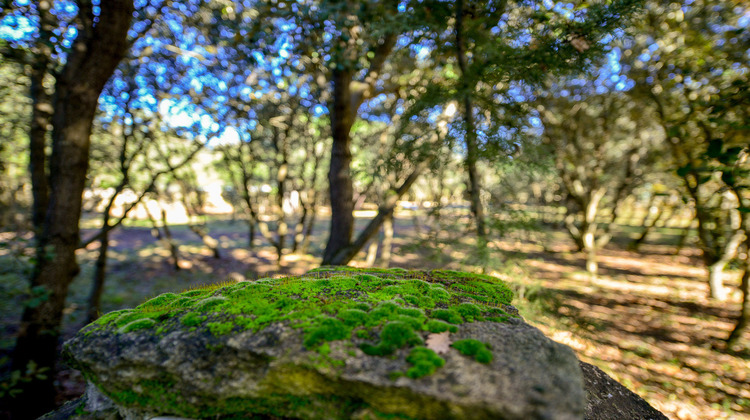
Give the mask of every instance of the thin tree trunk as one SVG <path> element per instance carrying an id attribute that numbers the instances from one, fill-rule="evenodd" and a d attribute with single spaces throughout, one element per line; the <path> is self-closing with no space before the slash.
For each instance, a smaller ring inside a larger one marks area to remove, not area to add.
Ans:
<path id="1" fill-rule="evenodd" d="M 393 223 L 393 218 L 392 214 L 384 220 L 383 225 L 383 229 L 384 235 L 382 243 L 381 254 L 381 265 L 386 268 L 389 267 L 392 253 L 392 246 L 394 234 Z"/>
<path id="2" fill-rule="evenodd" d="M 78 226 L 88 165 L 91 129 L 100 94 L 105 84 L 124 55 L 128 45 L 127 36 L 134 10 L 133 0 L 108 0 L 100 5 L 96 24 L 92 3 L 80 2 L 78 16 L 81 23 L 64 67 L 57 78 L 55 88 L 52 141 L 52 153 L 50 157 L 50 198 L 42 230 L 38 238 L 37 257 L 30 284 L 33 293 L 43 298 L 38 305 L 27 305 L 24 309 L 15 347 L 12 356 L 12 370 L 25 371 L 31 363 L 46 371 L 46 377 L 37 377 L 19 387 L 21 392 L 12 402 L 12 412 L 16 418 L 34 418 L 54 408 L 54 374 L 62 317 L 69 286 L 79 270 L 75 255 L 80 239 Z"/>
<path id="3" fill-rule="evenodd" d="M 365 267 L 372 267 L 374 266 L 380 241 L 373 239 L 370 243 L 368 247 L 367 254 L 365 261 Z"/>
<path id="4" fill-rule="evenodd" d="M 742 294 L 741 312 L 736 324 L 726 341 L 728 347 L 732 347 L 738 342 L 742 335 L 748 328 L 750 321 L 750 256 L 745 261 L 744 271 L 741 280 L 741 286 L 740 286 Z"/>
<path id="5" fill-rule="evenodd" d="M 744 231 L 737 231 L 730 237 L 719 258 L 715 260 L 709 260 L 711 255 L 704 255 L 709 273 L 709 297 L 721 301 L 725 301 L 727 297 L 727 291 L 723 284 L 723 273 L 726 266 L 734 257 L 744 237 Z"/>
<path id="6" fill-rule="evenodd" d="M 473 104 L 471 98 L 474 88 L 474 83 L 469 81 L 468 67 L 465 49 L 466 48 L 463 31 L 464 5 L 463 0 L 457 0 L 456 5 L 456 47 L 457 59 L 461 73 L 463 91 L 463 105 L 465 129 L 465 143 L 467 151 L 465 166 L 469 176 L 471 212 L 475 219 L 478 240 L 480 246 L 484 246 L 486 242 L 486 232 L 483 207 L 481 201 L 481 183 L 477 168 L 478 152 L 477 138 L 473 112 Z"/>
<path id="7" fill-rule="evenodd" d="M 248 225 L 248 249 L 252 249 L 254 245 L 255 233 L 255 228 L 256 224 L 254 219 L 250 216 L 249 216 L 247 221 Z"/>
<path id="8" fill-rule="evenodd" d="M 666 203 L 662 203 L 662 205 L 658 207 L 657 213 L 651 222 L 647 222 L 648 214 L 651 212 L 647 212 L 647 216 L 644 219 L 642 224 L 643 226 L 643 230 L 639 236 L 628 245 L 628 249 L 638 252 L 640 246 L 645 240 L 647 236 L 656 225 L 662 218 L 666 213 L 665 209 L 666 207 Z"/>
<path id="9" fill-rule="evenodd" d="M 170 229 L 168 227 L 166 210 L 161 209 L 161 213 L 162 227 L 164 233 L 164 237 L 172 258 L 173 266 L 176 271 L 180 270 L 179 259 L 179 251 L 178 247 L 173 239 Z"/>
<path id="10" fill-rule="evenodd" d="M 309 216 L 307 224 L 305 228 L 304 238 L 301 245 L 300 250 L 303 254 L 307 253 L 314 229 L 315 222 L 317 217 L 316 206 L 313 204 L 310 217 Z"/>
<path id="11" fill-rule="evenodd" d="M 727 261 L 720 260 L 707 267 L 709 272 L 708 282 L 709 284 L 709 297 L 721 301 L 726 300 L 726 291 L 723 285 L 723 272 L 726 265 Z"/>
<path id="12" fill-rule="evenodd" d="M 581 229 L 582 235 L 581 242 L 583 245 L 583 250 L 586 255 L 586 271 L 595 279 L 598 274 L 598 264 L 597 251 L 601 244 L 597 241 L 596 234 L 598 225 L 596 219 L 599 208 L 598 206 L 601 200 L 606 194 L 606 188 L 599 188 L 591 192 L 586 205 L 583 223 Z"/>
<path id="13" fill-rule="evenodd" d="M 218 259 L 222 258 L 219 246 L 219 242 L 208 234 L 205 229 L 195 224 L 189 224 L 189 229 L 198 236 L 211 253 L 214 259 Z"/>
<path id="14" fill-rule="evenodd" d="M 687 226 L 683 228 L 674 252 L 673 255 L 679 255 L 682 249 L 684 248 L 688 241 L 688 239 L 693 228 L 693 220 Z"/>
<path id="15" fill-rule="evenodd" d="M 109 231 L 105 231 L 100 241 L 100 246 L 99 251 L 95 265 L 94 274 L 91 289 L 88 300 L 88 306 L 87 311 L 86 324 L 93 322 L 100 316 L 101 310 L 101 299 L 103 292 L 106 279 L 107 262 L 109 243 Z"/>
<path id="16" fill-rule="evenodd" d="M 170 253 L 173 268 L 177 271 L 180 270 L 179 261 L 179 255 L 178 248 L 172 240 L 171 233 L 167 225 L 166 213 L 163 209 L 161 212 L 163 228 L 164 232 L 159 228 L 158 223 L 155 218 L 151 213 L 147 206 L 144 205 L 148 217 L 152 225 L 152 233 L 159 243 L 165 244 L 167 249 Z"/>

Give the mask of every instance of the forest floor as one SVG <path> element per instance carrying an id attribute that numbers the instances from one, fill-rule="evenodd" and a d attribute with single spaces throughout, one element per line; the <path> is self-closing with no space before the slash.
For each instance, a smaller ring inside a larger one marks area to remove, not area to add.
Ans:
<path id="1" fill-rule="evenodd" d="M 394 243 L 390 266 L 417 269 L 447 268 L 468 271 L 484 270 L 511 283 L 517 294 L 514 302 L 526 320 L 552 338 L 573 348 L 581 359 L 599 367 L 673 419 L 750 419 L 750 337 L 746 336 L 742 346 L 724 351 L 723 342 L 739 313 L 740 295 L 736 276 L 726 276 L 731 291 L 727 303 L 707 299 L 706 273 L 695 247 L 686 247 L 676 256 L 667 229 L 657 233 L 637 252 L 625 251 L 626 229 L 622 229 L 619 239 L 600 252 L 600 275 L 594 280 L 584 271 L 584 260 L 564 234 L 556 231 L 514 232 L 489 243 L 488 252 L 479 259 L 470 234 L 458 228 L 431 231 L 409 211 L 396 214 Z M 222 221 L 209 222 L 210 234 L 221 243 L 222 258 L 216 260 L 185 225 L 172 227 L 174 238 L 181 246 L 180 271 L 171 266 L 167 249 L 153 238 L 148 227 L 128 226 L 113 232 L 108 281 L 103 299 L 103 312 L 133 306 L 157 294 L 184 290 L 196 285 L 231 280 L 250 280 L 287 273 L 300 274 L 318 265 L 327 225 L 321 222 L 308 254 L 286 255 L 280 267 L 272 247 L 259 243 L 251 250 L 247 250 L 247 229 L 243 222 Z M 0 366 L 6 362 L 17 329 L 32 253 L 29 234 L 0 233 Z M 80 250 L 81 274 L 73 284 L 65 313 L 65 337 L 69 337 L 82 326 L 96 247 Z M 78 396 L 84 388 L 79 373 L 63 368 L 57 378 L 61 402 Z M 363 265 L 363 251 L 354 264 Z"/>

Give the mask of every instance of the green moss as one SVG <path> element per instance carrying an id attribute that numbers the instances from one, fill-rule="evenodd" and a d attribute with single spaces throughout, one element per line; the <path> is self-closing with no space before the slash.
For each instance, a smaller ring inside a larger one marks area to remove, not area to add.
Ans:
<path id="1" fill-rule="evenodd" d="M 449 324 L 441 320 L 432 319 L 428 321 L 425 325 L 426 330 L 432 333 L 440 333 L 445 331 L 449 331 L 453 333 L 458 332 L 458 327 L 454 325 Z"/>
<path id="2" fill-rule="evenodd" d="M 228 300 L 226 298 L 218 296 L 213 296 L 201 300 L 197 302 L 194 306 L 195 310 L 204 312 L 211 311 L 218 311 L 222 306 L 226 304 Z"/>
<path id="3" fill-rule="evenodd" d="M 329 341 L 345 339 L 350 337 L 351 329 L 340 320 L 329 317 L 319 321 L 318 326 L 309 331 L 304 341 L 304 344 L 307 349 L 310 349 L 324 341 Z"/>
<path id="4" fill-rule="evenodd" d="M 158 296 L 136 307 L 136 309 L 142 309 L 162 308 L 164 307 L 177 298 L 177 295 L 173 293 L 165 293 Z"/>
<path id="5" fill-rule="evenodd" d="M 207 317 L 195 312 L 191 312 L 179 318 L 182 325 L 189 326 L 195 326 L 200 324 L 204 322 L 207 318 Z"/>
<path id="6" fill-rule="evenodd" d="M 122 333 L 126 333 L 138 330 L 151 328 L 157 323 L 153 319 L 147 318 L 138 319 L 131 322 L 121 327 L 119 330 Z"/>
<path id="7" fill-rule="evenodd" d="M 476 320 L 482 320 L 482 311 L 480 307 L 475 304 L 471 303 L 461 303 L 456 307 L 456 311 L 463 317 L 466 322 L 473 322 Z"/>
<path id="8" fill-rule="evenodd" d="M 477 362 L 486 364 L 491 362 L 493 358 L 492 352 L 491 352 L 486 344 L 474 339 L 465 339 L 454 342 L 451 346 L 456 349 L 462 354 L 466 356 L 473 357 Z"/>
<path id="9" fill-rule="evenodd" d="M 225 335 L 231 332 L 234 327 L 234 323 L 230 322 L 210 322 L 206 324 L 210 331 L 213 335 L 218 336 Z"/>
<path id="10" fill-rule="evenodd" d="M 195 303 L 195 299 L 183 296 L 173 300 L 167 305 L 167 308 L 187 308 L 191 306 Z"/>
<path id="11" fill-rule="evenodd" d="M 349 326 L 364 325 L 368 319 L 368 314 L 365 310 L 351 308 L 353 309 L 345 309 L 340 311 L 337 316 L 340 319 Z"/>
<path id="12" fill-rule="evenodd" d="M 235 283 L 223 286 L 210 286 L 177 294 L 160 295 L 134 309 L 108 314 L 87 329 L 87 333 L 102 328 L 114 328 L 120 331 L 150 328 L 157 324 L 156 333 L 165 333 L 178 328 L 207 331 L 218 336 L 245 330 L 259 331 L 276 322 L 302 330 L 304 347 L 314 352 L 319 365 L 336 366 L 344 362 L 333 358 L 329 342 L 348 339 L 350 348 L 357 346 L 366 354 L 381 356 L 393 355 L 397 349 L 412 347 L 408 360 L 413 366 L 404 374 L 413 378 L 429 375 L 445 362 L 432 352 L 420 347 L 427 332 L 458 332 L 462 323 L 485 320 L 504 321 L 510 316 L 502 308 L 511 302 L 512 293 L 500 280 L 487 276 L 448 271 L 409 271 L 398 269 L 362 269 L 338 268 L 320 268 L 303 276 Z M 458 350 L 482 363 L 490 363 L 492 352 L 481 342 L 467 344 L 462 340 L 453 344 Z M 120 397 L 136 404 L 157 404 L 158 399 L 143 400 L 145 394 L 127 394 L 132 390 L 122 390 Z M 172 413 L 188 416 L 206 417 L 206 412 L 193 413 L 188 410 L 177 410 Z M 221 409 L 217 413 L 229 413 L 234 411 Z M 274 413 L 266 409 L 255 412 Z"/>
<path id="13" fill-rule="evenodd" d="M 397 349 L 403 347 L 408 344 L 413 345 L 422 344 L 422 339 L 416 334 L 415 330 L 410 324 L 400 321 L 394 321 L 386 324 L 380 335 L 380 342 L 376 345 L 365 343 L 360 346 L 363 352 L 370 355 L 378 355 L 380 356 L 392 354 Z"/>
<path id="14" fill-rule="evenodd" d="M 456 311 L 452 309 L 436 309 L 431 312 L 431 316 L 438 319 L 454 324 L 459 324 L 463 323 L 463 319 L 460 314 Z"/>
<path id="15" fill-rule="evenodd" d="M 445 364 L 445 360 L 436 354 L 433 350 L 421 346 L 413 348 L 405 360 L 415 366 L 413 366 L 407 370 L 406 375 L 411 378 L 415 379 L 432 374 L 439 368 Z"/>
<path id="16" fill-rule="evenodd" d="M 359 269 L 348 267 L 324 267 L 303 276 L 235 283 L 224 285 L 212 285 L 178 294 L 166 294 L 158 296 L 135 309 L 106 315 L 97 322 L 91 331 L 114 323 L 119 328 L 139 319 L 152 319 L 159 322 L 176 316 L 184 326 L 195 328 L 205 324 L 208 313 L 216 320 L 209 326 L 205 325 L 213 334 L 223 335 L 236 329 L 258 331 L 275 322 L 285 322 L 305 331 L 305 343 L 308 348 L 314 348 L 322 342 L 352 338 L 352 331 L 356 331 L 355 338 L 364 339 L 379 337 L 380 343 L 370 345 L 378 353 L 389 353 L 391 349 L 390 340 L 382 337 L 387 324 L 397 322 L 413 331 L 456 331 L 456 325 L 479 320 L 503 321 L 509 316 L 502 311 L 502 305 L 509 303 L 512 294 L 502 282 L 493 277 L 445 270 L 427 271 L 408 271 L 400 269 Z M 159 333 L 167 332 L 176 325 L 167 323 L 159 327 Z M 442 325 L 438 320 L 447 322 L 455 326 Z"/>
<path id="17" fill-rule="evenodd" d="M 327 356 L 329 355 L 331 351 L 330 345 L 327 341 L 326 343 L 324 343 L 318 347 L 317 352 L 323 356 Z"/>

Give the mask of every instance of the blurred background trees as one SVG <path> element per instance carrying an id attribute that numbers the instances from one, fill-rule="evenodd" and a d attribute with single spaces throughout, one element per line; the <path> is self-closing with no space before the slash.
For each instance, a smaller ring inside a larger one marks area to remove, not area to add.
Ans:
<path id="1" fill-rule="evenodd" d="M 52 406 L 55 359 L 69 286 L 78 273 L 77 254 L 89 279 L 85 320 L 99 316 L 118 229 L 147 226 L 159 237 L 172 274 L 190 267 L 189 253 L 207 254 L 227 265 L 238 251 L 271 261 L 272 271 L 290 272 L 297 263 L 389 265 L 401 253 L 438 266 L 452 261 L 489 272 L 514 259 L 522 242 L 541 236 L 545 253 L 564 243 L 585 257 L 585 269 L 594 278 L 601 273 L 598 254 L 608 246 L 642 250 L 649 237 L 663 237 L 668 228 L 679 232 L 678 251 L 694 237 L 700 250 L 710 298 L 722 301 L 741 293 L 740 313 L 728 338 L 729 346 L 738 344 L 749 321 L 748 272 L 750 239 L 748 45 L 748 6 L 733 0 L 669 3 L 629 0 L 600 2 L 352 1 L 212 1 L 126 0 L 107 2 L 62 0 L 35 2 L 12 0 L 0 4 L 0 229 L 15 238 L 35 238 L 36 254 L 27 271 L 22 323 L 12 331 L 18 338 L 8 375 L 18 371 L 16 407 L 32 394 L 45 404 L 27 405 L 41 412 Z M 184 251 L 179 232 L 183 225 L 200 244 L 198 250 Z M 242 231 L 242 240 L 229 247 L 231 236 Z"/>

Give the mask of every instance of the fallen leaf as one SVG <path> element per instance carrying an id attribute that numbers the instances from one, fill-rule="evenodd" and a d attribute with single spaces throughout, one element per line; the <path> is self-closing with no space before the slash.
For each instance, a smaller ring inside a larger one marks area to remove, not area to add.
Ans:
<path id="1" fill-rule="evenodd" d="M 451 343 L 452 343 L 449 337 L 449 331 L 445 331 L 441 333 L 433 333 L 428 336 L 426 342 L 426 347 L 432 350 L 438 354 L 443 354 L 447 353 L 450 348 Z"/>

